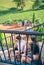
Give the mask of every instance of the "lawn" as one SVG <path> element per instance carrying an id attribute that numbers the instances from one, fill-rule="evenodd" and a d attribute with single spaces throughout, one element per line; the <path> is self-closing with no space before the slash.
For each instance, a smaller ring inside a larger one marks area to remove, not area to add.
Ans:
<path id="1" fill-rule="evenodd" d="M 44 22 L 44 9 L 36 10 L 32 10 L 32 6 L 34 2 L 28 1 L 26 2 L 26 6 L 25 6 L 23 11 L 22 9 L 21 11 L 20 6 L 17 10 L 16 7 L 15 1 L 14 3 L 13 0 L 2 0 L 4 1 L 0 0 L 0 23 L 9 22 L 13 22 L 17 21 L 17 22 L 22 20 L 25 19 L 29 20 L 32 16 L 33 18 L 33 13 L 35 13 L 35 17 L 40 19 L 41 22 Z"/>

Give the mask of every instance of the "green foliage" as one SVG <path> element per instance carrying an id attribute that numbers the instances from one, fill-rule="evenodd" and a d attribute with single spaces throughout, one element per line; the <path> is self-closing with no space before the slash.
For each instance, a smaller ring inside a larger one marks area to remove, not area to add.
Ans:
<path id="1" fill-rule="evenodd" d="M 17 4 L 17 8 L 20 7 L 21 7 L 22 10 L 25 5 L 25 0 L 15 0 L 13 1 Z"/>
<path id="2" fill-rule="evenodd" d="M 41 0 L 36 0 L 34 3 L 33 8 L 39 8 L 39 7 L 41 4 Z"/>
<path id="3" fill-rule="evenodd" d="M 19 21 L 18 22 L 22 22 L 17 20 L 21 20 L 20 19 L 22 20 L 25 19 L 29 20 L 32 16 L 33 18 L 33 14 L 34 12 L 37 20 L 37 18 L 41 19 L 42 22 L 44 22 L 44 9 L 40 9 L 39 11 L 39 9 L 35 10 L 32 9 L 32 7 L 34 3 L 35 2 L 33 2 L 30 0 L 26 1 L 28 0 L 25 0 L 25 5 L 26 5 L 22 11 L 19 7 L 17 10 L 15 2 L 12 1 L 14 0 L 2 0 L 4 1 L 0 0 L 0 23 L 2 23 L 6 24 L 4 23 L 9 24 L 16 22 Z M 10 19 L 11 19 L 11 20 L 10 21 Z"/>
<path id="4" fill-rule="evenodd" d="M 0 45 L 1 43 L 4 47 L 6 45 L 4 37 L 4 34 L 2 33 L 0 33 Z"/>
<path id="5" fill-rule="evenodd" d="M 34 12 L 33 14 L 34 26 L 36 26 L 40 24 L 41 23 L 42 23 L 39 18 L 36 18 Z M 39 32 L 44 32 L 44 28 L 42 24 L 41 26 L 39 26 L 35 28 L 34 27 L 34 31 Z M 42 38 L 43 40 L 44 38 L 44 36 L 36 36 L 36 39 L 37 41 L 40 40 L 43 42 Z"/>
<path id="6" fill-rule="evenodd" d="M 37 31 L 40 32 L 44 32 L 44 27 L 40 26 L 40 28 L 39 26 Z M 42 38 L 43 40 L 44 38 L 44 36 L 37 36 L 36 38 L 37 40 L 41 40 L 43 42 Z"/>
<path id="7" fill-rule="evenodd" d="M 34 30 L 34 31 L 39 32 L 44 32 L 44 28 L 42 24 L 41 26 L 36 27 Z M 35 19 L 34 24 L 35 26 L 40 24 L 40 19 Z M 43 42 L 42 38 L 43 40 L 44 38 L 44 36 L 36 36 L 36 40 L 41 40 Z M 42 23 L 42 22 L 41 21 L 41 23 Z"/>
<path id="8" fill-rule="evenodd" d="M 43 4 L 38 8 L 43 9 L 44 9 L 44 4 Z"/>
<path id="9" fill-rule="evenodd" d="M 2 42 L 2 33 L 0 33 L 0 45 Z"/>
<path id="10" fill-rule="evenodd" d="M 0 44 L 4 45 L 2 44 L 4 44 L 4 40 L 3 37 L 4 39 L 4 34 L 2 33 L 0 33 Z"/>
<path id="11" fill-rule="evenodd" d="M 33 24 L 35 20 L 35 13 L 33 13 Z"/>

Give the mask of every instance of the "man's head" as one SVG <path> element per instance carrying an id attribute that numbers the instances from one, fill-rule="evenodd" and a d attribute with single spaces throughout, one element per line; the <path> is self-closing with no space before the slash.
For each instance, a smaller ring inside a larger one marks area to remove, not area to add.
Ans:
<path id="1" fill-rule="evenodd" d="M 17 40 L 21 40 L 21 36 L 18 35 L 16 38 Z"/>
<path id="2" fill-rule="evenodd" d="M 32 34 L 31 39 L 34 43 L 36 40 L 36 39 L 35 35 L 33 35 Z"/>

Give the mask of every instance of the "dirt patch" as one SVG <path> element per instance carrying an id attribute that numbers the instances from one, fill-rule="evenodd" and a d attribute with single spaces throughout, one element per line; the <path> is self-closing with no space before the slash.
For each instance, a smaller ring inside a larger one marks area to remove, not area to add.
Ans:
<path id="1" fill-rule="evenodd" d="M 9 24 L 4 25 L 6 24 L 0 24 L 0 30 L 25 30 L 26 28 L 26 26 L 21 27 L 23 26 L 16 24 L 7 25 Z"/>

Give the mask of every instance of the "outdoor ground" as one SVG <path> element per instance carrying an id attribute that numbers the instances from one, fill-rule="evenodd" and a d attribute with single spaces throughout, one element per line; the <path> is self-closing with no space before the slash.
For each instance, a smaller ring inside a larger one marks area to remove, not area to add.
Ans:
<path id="1" fill-rule="evenodd" d="M 10 23 L 22 21 L 24 19 L 28 19 L 29 20 L 32 16 L 33 18 L 33 13 L 35 13 L 35 17 L 37 20 L 37 18 L 41 21 L 39 22 L 44 22 L 44 9 L 40 9 L 34 10 L 32 8 L 34 2 L 28 1 L 27 0 L 26 5 L 22 11 L 20 8 L 17 9 L 14 1 L 13 3 L 13 0 L 0 0 L 0 23 Z M 0 24 L 0 30 L 21 30 L 25 30 L 25 27 L 20 27 L 20 29 L 18 27 L 20 26 L 17 27 L 15 24 L 11 25 Z M 0 65 L 7 65 L 9 64 L 0 63 Z M 44 4 L 44 3 L 43 2 L 43 4 Z M 43 50 L 44 50 L 44 49 L 43 48 Z M 44 54 L 43 53 L 43 55 L 44 55 Z"/>
<path id="2" fill-rule="evenodd" d="M 9 21 L 9 23 L 17 21 L 18 22 L 23 20 L 24 19 L 28 19 L 29 20 L 32 16 L 33 18 L 33 13 L 35 13 L 35 18 L 41 19 L 39 20 L 42 22 L 44 22 L 44 9 L 40 9 L 34 10 L 32 8 L 34 2 L 28 1 L 27 0 L 26 5 L 22 11 L 20 8 L 16 9 L 15 1 L 14 3 L 13 0 L 2 0 L 4 1 L 0 0 L 0 23 L 8 23 Z M 43 2 L 43 4 L 44 4 L 44 3 Z"/>
<path id="3" fill-rule="evenodd" d="M 13 65 L 11 64 L 10 64 L 0 63 L 0 65 Z"/>
<path id="4" fill-rule="evenodd" d="M 19 24 L 13 24 L 9 25 L 5 24 L 0 24 L 0 30 L 21 30 L 19 31 L 25 30 L 26 27 L 24 25 L 23 27 L 18 25 Z"/>

